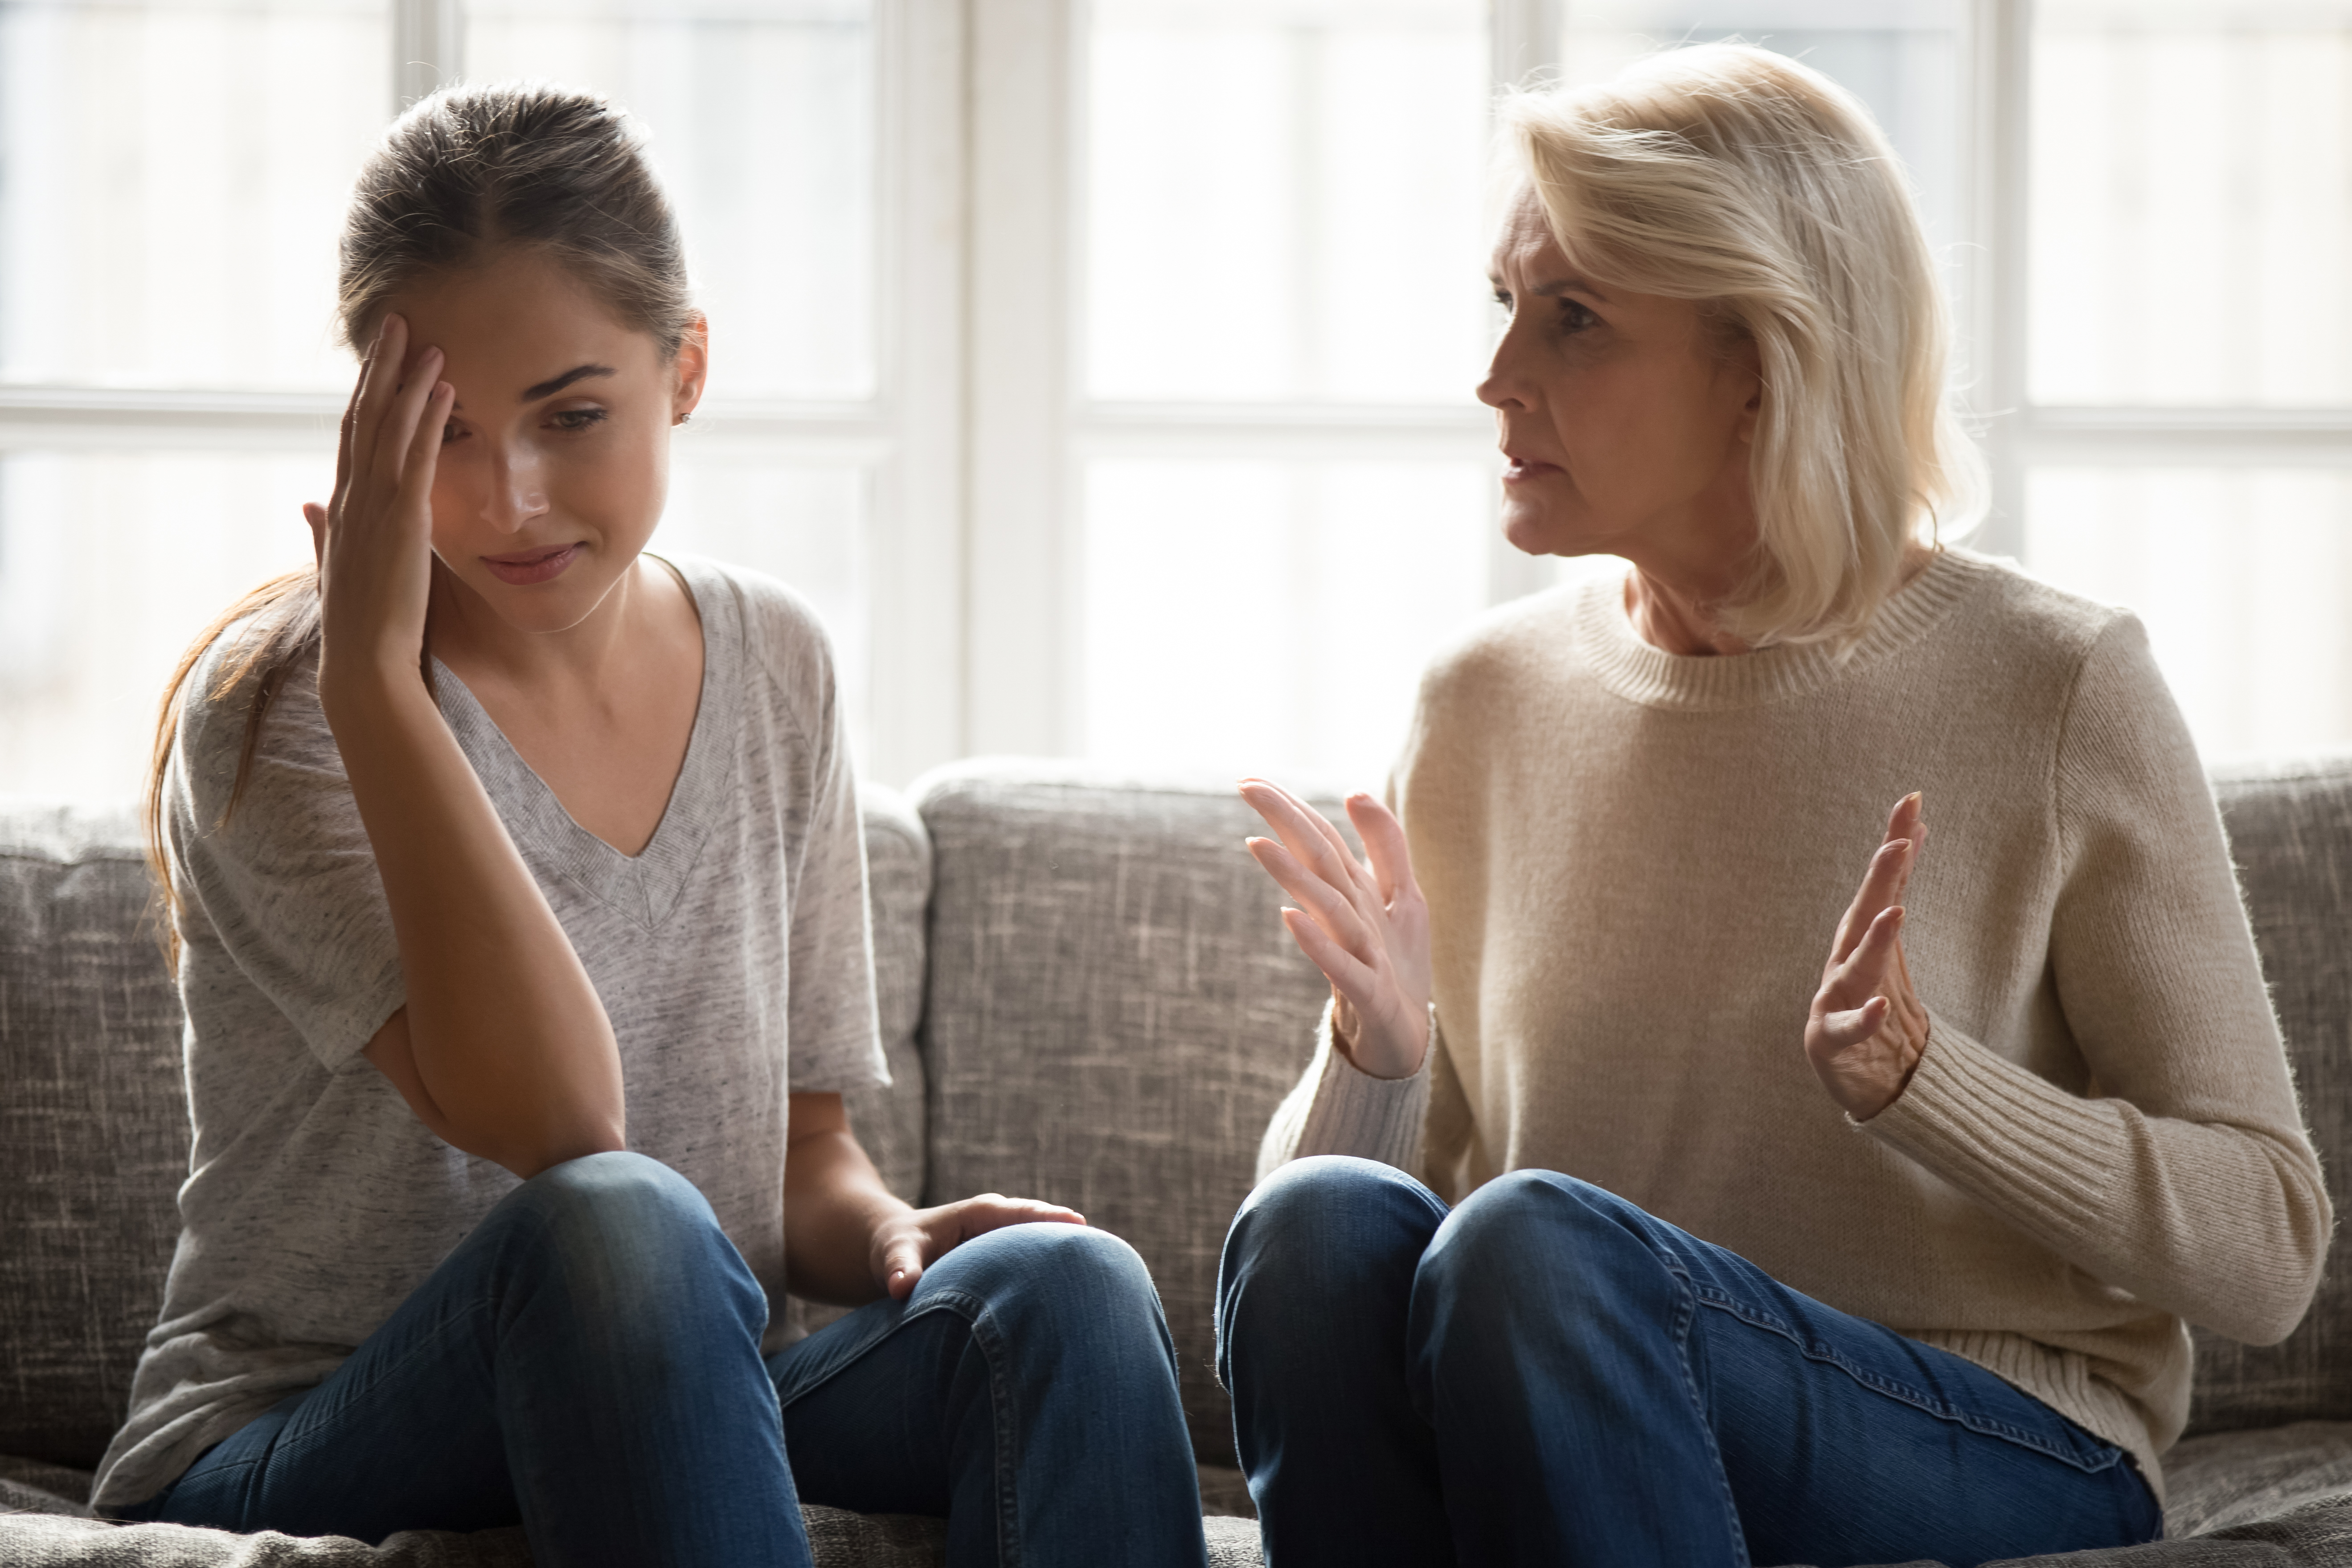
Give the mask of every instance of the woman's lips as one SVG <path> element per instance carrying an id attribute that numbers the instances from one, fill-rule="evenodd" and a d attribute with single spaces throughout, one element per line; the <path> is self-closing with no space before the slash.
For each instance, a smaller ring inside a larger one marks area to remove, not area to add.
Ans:
<path id="1" fill-rule="evenodd" d="M 502 582 L 513 585 L 526 585 L 550 581 L 566 570 L 577 555 L 580 546 L 572 543 L 541 551 L 498 557 L 483 556 L 482 560 L 490 572 Z"/>
<path id="2" fill-rule="evenodd" d="M 1504 476 L 1506 482 L 1531 480 L 1559 474 L 1564 470 L 1558 465 L 1527 459 L 1514 459 L 1510 463 Z"/>

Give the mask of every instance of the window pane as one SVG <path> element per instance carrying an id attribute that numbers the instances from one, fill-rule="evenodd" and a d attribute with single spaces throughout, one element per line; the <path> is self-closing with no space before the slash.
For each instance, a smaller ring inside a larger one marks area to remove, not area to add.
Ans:
<path id="1" fill-rule="evenodd" d="M 833 641 L 844 707 L 849 714 L 854 752 L 868 755 L 867 514 L 870 490 L 867 470 L 848 464 L 794 466 L 759 457 L 698 454 L 690 432 L 677 441 L 668 505 L 653 548 L 704 555 L 781 578 L 810 601 Z"/>
<path id="2" fill-rule="evenodd" d="M 652 132 L 651 153 L 677 206 L 698 295 L 711 320 L 713 397 L 861 399 L 874 395 L 874 63 L 866 0 L 478 0 L 467 7 L 464 58 L 470 79 L 546 79 L 606 94 L 628 108 Z"/>
<path id="3" fill-rule="evenodd" d="M 2072 591 L 2133 608 L 2146 622 L 2157 657 L 2204 752 L 2213 754 L 2294 752 L 2352 743 L 2352 472 L 2334 469 L 2044 469 L 2031 473 L 2026 496 L 2026 551 L 2037 574 Z"/>
<path id="4" fill-rule="evenodd" d="M 1444 637 L 1481 612 L 1487 599 L 1484 542 L 1492 523 L 1493 468 L 1481 460 L 1349 463 L 1119 460 L 1091 464 L 1086 488 L 1085 715 L 1087 754 L 1134 767 L 1264 773 L 1378 790 L 1402 741 L 1422 668 Z"/>
<path id="5" fill-rule="evenodd" d="M 0 381 L 149 387 L 338 388 L 349 384 L 349 360 L 332 348 L 336 236 L 358 163 L 387 120 L 392 98 L 390 13 L 382 0 L 7 0 L 0 5 Z"/>
<path id="6" fill-rule="evenodd" d="M 1482 368 L 1488 329 L 1482 208 L 1486 179 L 1487 48 L 1485 0 L 1096 0 L 1087 58 L 1086 379 L 1093 396 L 1116 399 L 1335 400 L 1466 403 Z"/>
<path id="7" fill-rule="evenodd" d="M 1671 45 L 1723 39 L 1748 42 L 1801 60 L 1837 81 L 1864 101 L 1900 154 L 1912 178 L 1929 239 L 1945 255 L 1958 235 L 1961 200 L 1960 53 L 1967 6 L 1962 0 L 1564 0 L 1563 74 L 1573 82 L 1604 79 L 1640 56 Z"/>
<path id="8" fill-rule="evenodd" d="M 142 789 L 163 686 L 192 638 L 238 595 L 271 575 L 309 563 L 312 547 L 299 508 L 331 493 L 332 454 L 110 452 L 16 452 L 0 458 L 0 792 L 131 801 Z"/>
<path id="9" fill-rule="evenodd" d="M 2030 390 L 2037 401 L 2100 405 L 2320 405 L 2352 401 L 2352 307 L 2343 283 L 2352 266 L 2352 7 L 2341 0 L 2042 0 L 2033 9 Z"/>

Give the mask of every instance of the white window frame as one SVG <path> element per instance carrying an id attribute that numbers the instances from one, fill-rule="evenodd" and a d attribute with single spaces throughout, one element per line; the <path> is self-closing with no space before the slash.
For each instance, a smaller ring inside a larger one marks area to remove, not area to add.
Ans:
<path id="1" fill-rule="evenodd" d="M 972 752 L 1068 754 L 1085 750 L 1080 480 L 1087 463 L 1099 458 L 1280 457 L 1306 460 L 1389 459 L 1410 455 L 1498 463 L 1490 416 L 1457 405 L 1360 405 L 1312 400 L 1258 405 L 1223 401 L 1151 403 L 1087 399 L 1080 376 L 1086 0 L 986 0 L 972 9 L 971 83 L 970 635 L 966 651 L 967 740 Z M 1540 0 L 1492 0 L 1492 79 L 1516 80 L 1559 54 L 1554 6 Z M 1489 529 L 1489 598 L 1500 602 L 1549 581 L 1543 565 L 1519 554 Z"/>
<path id="2" fill-rule="evenodd" d="M 1993 552 L 2026 557 L 2023 511 L 2026 472 L 2042 466 L 2158 468 L 2190 467 L 2352 468 L 2352 408 L 2074 406 L 2034 404 L 2028 395 L 2028 277 L 2032 0 L 1972 0 L 1969 48 L 1969 202 L 1975 234 L 1962 319 L 1978 350 L 1979 375 L 1971 400 L 1993 469 L 1993 512 L 1975 542 Z"/>

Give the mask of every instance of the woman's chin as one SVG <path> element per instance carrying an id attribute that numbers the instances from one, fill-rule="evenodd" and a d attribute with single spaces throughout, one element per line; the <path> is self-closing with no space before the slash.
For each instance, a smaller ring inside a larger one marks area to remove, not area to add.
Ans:
<path id="1" fill-rule="evenodd" d="M 1507 501 L 1501 517 L 1504 538 L 1513 548 L 1531 556 L 1569 555 L 1590 552 L 1590 546 L 1580 542 L 1577 531 L 1549 509 Z"/>

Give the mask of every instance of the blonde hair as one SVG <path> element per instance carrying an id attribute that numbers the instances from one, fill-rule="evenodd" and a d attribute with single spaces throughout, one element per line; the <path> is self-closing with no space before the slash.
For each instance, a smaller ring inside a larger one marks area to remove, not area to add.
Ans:
<path id="1" fill-rule="evenodd" d="M 1859 100 L 1816 71 L 1759 47 L 1717 43 L 1661 51 L 1600 86 L 1513 94 L 1502 105 L 1503 121 L 1553 234 L 1579 268 L 1604 285 L 1698 301 L 1727 337 L 1755 342 L 1764 387 L 1749 474 L 1761 539 L 1752 572 L 1718 612 L 1721 626 L 1753 645 L 1822 641 L 1851 645 L 1901 582 L 1906 542 L 1928 542 L 1973 524 L 1984 503 L 1983 462 L 1957 419 L 1945 385 L 1951 328 L 1934 263 L 1896 154 Z"/>

